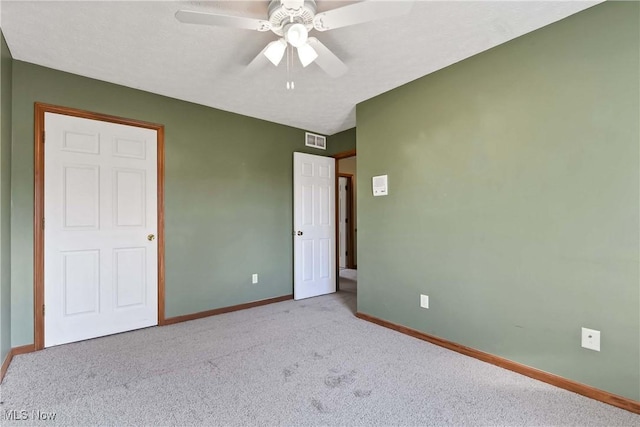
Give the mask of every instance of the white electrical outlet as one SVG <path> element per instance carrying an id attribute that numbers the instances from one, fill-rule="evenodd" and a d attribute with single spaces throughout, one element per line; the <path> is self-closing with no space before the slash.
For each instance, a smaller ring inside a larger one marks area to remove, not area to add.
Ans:
<path id="1" fill-rule="evenodd" d="M 427 295 L 421 294 L 420 297 L 420 307 L 429 309 L 429 296 Z"/>
<path id="2" fill-rule="evenodd" d="M 252 284 L 257 284 L 258 282 L 258 274 L 253 274 L 252 277 Z"/>
<path id="3" fill-rule="evenodd" d="M 596 330 L 586 328 L 582 327 L 582 347 L 585 348 L 597 351 L 600 351 L 600 338 L 601 332 Z"/>

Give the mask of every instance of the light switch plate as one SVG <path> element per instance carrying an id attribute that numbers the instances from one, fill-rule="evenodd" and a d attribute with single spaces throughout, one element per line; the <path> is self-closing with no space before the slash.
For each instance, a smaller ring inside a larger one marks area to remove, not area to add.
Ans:
<path id="1" fill-rule="evenodd" d="M 601 332 L 596 330 L 586 328 L 582 327 L 582 347 L 588 349 L 596 351 L 600 351 L 600 338 Z"/>
<path id="2" fill-rule="evenodd" d="M 427 295 L 421 294 L 420 297 L 420 306 L 423 308 L 429 308 L 429 296 Z"/>

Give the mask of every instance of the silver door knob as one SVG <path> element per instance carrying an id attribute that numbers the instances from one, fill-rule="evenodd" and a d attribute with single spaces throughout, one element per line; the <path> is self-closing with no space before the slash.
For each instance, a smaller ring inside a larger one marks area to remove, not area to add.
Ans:
<path id="1" fill-rule="evenodd" d="M 298 236 L 302 236 L 303 234 L 303 232 L 302 231 L 298 231 L 297 234 Z"/>

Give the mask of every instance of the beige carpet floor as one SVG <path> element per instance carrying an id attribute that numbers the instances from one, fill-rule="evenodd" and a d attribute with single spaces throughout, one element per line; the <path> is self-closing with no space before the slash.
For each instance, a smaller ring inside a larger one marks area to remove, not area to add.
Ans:
<path id="1" fill-rule="evenodd" d="M 414 426 L 509 425 L 640 426 L 640 416 L 600 403 L 361 320 L 354 316 L 356 301 L 356 281 L 347 278 L 342 292 L 300 301 L 289 301 L 164 327 L 157 327 L 55 347 L 14 358 L 0 389 L 1 425 L 147 425 L 280 426 L 325 425 L 355 426 L 390 425 Z M 36 420 L 44 414 L 55 415 L 55 420 Z"/>

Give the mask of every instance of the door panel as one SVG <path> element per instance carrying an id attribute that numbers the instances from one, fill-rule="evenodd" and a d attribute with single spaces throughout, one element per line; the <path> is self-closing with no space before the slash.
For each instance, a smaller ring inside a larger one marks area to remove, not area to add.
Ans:
<path id="1" fill-rule="evenodd" d="M 334 205 L 334 200 L 330 198 L 333 193 L 330 187 L 326 185 L 318 186 L 319 193 L 318 208 L 320 215 L 319 225 L 326 226 L 330 226 L 333 219 L 335 215 L 335 212 L 331 212 L 331 209 Z"/>
<path id="2" fill-rule="evenodd" d="M 63 134 L 63 140 L 61 149 L 65 151 L 72 152 L 94 154 L 99 154 L 100 148 L 98 136 L 96 133 L 85 133 L 67 130 Z"/>
<path id="3" fill-rule="evenodd" d="M 145 208 L 147 204 L 145 187 L 146 179 L 146 174 L 144 170 L 132 170 L 114 169 L 115 182 L 113 191 L 115 208 L 115 225 L 118 227 L 126 227 L 130 226 L 141 227 L 145 227 Z"/>
<path id="4" fill-rule="evenodd" d="M 63 216 L 64 227 L 68 229 L 97 229 L 99 220 L 99 167 L 91 165 L 63 165 Z"/>
<path id="5" fill-rule="evenodd" d="M 300 153 L 294 153 L 294 299 L 301 299 L 330 293 L 336 291 L 335 255 L 335 160 L 331 158 Z"/>
<path id="6" fill-rule="evenodd" d="M 302 200 L 301 213 L 301 225 L 309 226 L 313 225 L 313 216 L 314 211 L 313 206 L 313 186 L 309 185 L 301 185 L 301 196 Z"/>
<path id="7" fill-rule="evenodd" d="M 146 141 L 142 140 L 135 140 L 118 137 L 114 138 L 114 156 L 121 157 L 133 158 L 142 160 L 146 160 Z"/>
<path id="8" fill-rule="evenodd" d="M 334 263 L 330 262 L 331 253 L 334 252 L 330 249 L 333 247 L 333 239 L 324 238 L 319 240 L 319 265 L 320 269 L 319 276 L 322 279 L 328 279 L 331 277 L 331 273 Z"/>
<path id="9" fill-rule="evenodd" d="M 99 303 L 99 292 L 100 288 L 99 273 L 100 254 L 98 250 L 86 250 L 84 251 L 68 251 L 61 253 L 61 257 L 63 273 L 62 278 L 62 287 L 64 295 L 64 316 L 72 316 L 97 313 Z"/>
<path id="10" fill-rule="evenodd" d="M 157 240 L 147 240 L 148 235 L 157 233 L 157 134 L 155 130 L 51 113 L 45 113 L 44 239 L 44 300 L 45 306 L 44 327 L 45 347 L 151 326 L 157 324 L 158 268 Z"/>
<path id="11" fill-rule="evenodd" d="M 145 264 L 146 256 L 146 250 L 143 246 L 138 248 L 119 248 L 114 250 L 114 254 L 115 288 L 116 292 L 115 307 L 122 308 L 143 305 L 146 285 L 146 268 Z"/>

